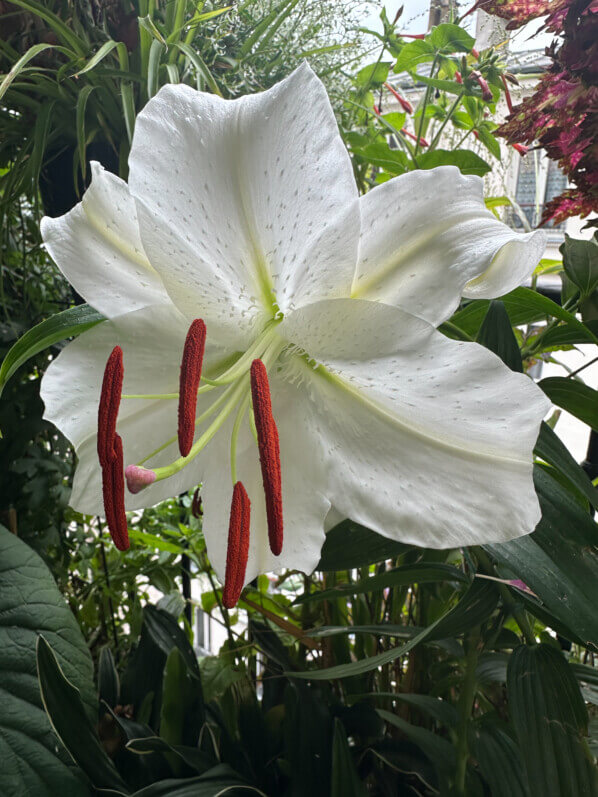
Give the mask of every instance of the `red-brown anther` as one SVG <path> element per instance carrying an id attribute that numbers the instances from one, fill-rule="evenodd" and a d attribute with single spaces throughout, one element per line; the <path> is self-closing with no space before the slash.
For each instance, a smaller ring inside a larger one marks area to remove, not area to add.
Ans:
<path id="1" fill-rule="evenodd" d="M 106 468 L 114 459 L 114 445 L 118 412 L 120 404 L 123 379 L 123 354 L 120 346 L 115 346 L 107 361 L 104 373 L 98 413 L 98 423 L 97 446 L 98 456 L 102 468 Z"/>
<path id="2" fill-rule="evenodd" d="M 244 585 L 248 557 L 250 530 L 250 500 L 242 483 L 238 481 L 234 486 L 231 504 L 224 588 L 222 598 L 224 606 L 228 609 L 233 608 L 237 603 Z"/>
<path id="3" fill-rule="evenodd" d="M 129 548 L 127 521 L 125 513 L 124 468 L 122 438 L 115 433 L 113 447 L 113 458 L 106 466 L 102 467 L 102 480 L 103 496 L 106 520 L 110 534 L 117 549 L 123 551 Z"/>
<path id="4" fill-rule="evenodd" d="M 255 359 L 251 367 L 251 382 L 252 402 L 257 433 L 263 484 L 265 494 L 270 548 L 274 555 L 278 555 L 282 552 L 283 536 L 282 491 L 279 440 L 277 427 L 272 414 L 270 391 L 266 367 L 261 360 Z"/>
<path id="5" fill-rule="evenodd" d="M 202 517 L 203 513 L 202 505 L 202 501 L 199 488 L 197 488 L 194 493 L 191 506 L 191 513 L 193 517 L 198 518 Z"/>
<path id="6" fill-rule="evenodd" d="M 205 348 L 206 328 L 202 319 L 196 319 L 192 323 L 188 331 L 184 347 L 180 372 L 178 418 L 178 438 L 180 454 L 184 457 L 188 455 L 193 444 L 197 398 L 197 393 L 201 375 L 204 352 Z"/>

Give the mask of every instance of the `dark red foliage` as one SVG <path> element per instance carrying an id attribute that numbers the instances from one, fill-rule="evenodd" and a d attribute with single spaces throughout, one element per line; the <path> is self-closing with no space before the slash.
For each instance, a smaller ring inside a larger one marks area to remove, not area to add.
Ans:
<path id="1" fill-rule="evenodd" d="M 515 28 L 534 18 L 547 15 L 544 28 L 558 35 L 546 52 L 552 58 L 552 65 L 540 80 L 534 93 L 513 109 L 497 133 L 511 144 L 522 142 L 544 148 L 550 158 L 556 161 L 574 186 L 550 202 L 545 208 L 542 222 L 560 222 L 571 216 L 579 215 L 583 217 L 598 209 L 598 0 L 482 0 L 475 7 L 510 20 L 508 28 Z"/>

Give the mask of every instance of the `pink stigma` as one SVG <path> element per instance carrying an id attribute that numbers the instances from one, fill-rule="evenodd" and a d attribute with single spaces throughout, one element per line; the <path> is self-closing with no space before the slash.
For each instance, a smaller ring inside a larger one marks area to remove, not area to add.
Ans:
<path id="1" fill-rule="evenodd" d="M 133 494 L 137 494 L 145 488 L 151 485 L 156 480 L 156 475 L 154 471 L 137 465 L 130 465 L 125 468 L 125 476 L 129 492 Z"/>

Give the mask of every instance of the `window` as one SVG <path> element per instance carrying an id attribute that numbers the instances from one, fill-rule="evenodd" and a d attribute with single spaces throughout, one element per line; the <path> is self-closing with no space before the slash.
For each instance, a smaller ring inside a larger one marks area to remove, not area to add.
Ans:
<path id="1" fill-rule="evenodd" d="M 533 150 L 519 160 L 515 199 L 531 227 L 537 226 L 540 222 L 545 205 L 568 187 L 567 176 L 560 170 L 557 163 L 547 158 L 544 152 Z M 524 226 L 519 214 L 512 210 L 510 221 L 513 227 L 520 229 Z M 564 228 L 564 223 L 556 224 L 550 223 L 545 226 L 549 229 L 560 230 Z"/>

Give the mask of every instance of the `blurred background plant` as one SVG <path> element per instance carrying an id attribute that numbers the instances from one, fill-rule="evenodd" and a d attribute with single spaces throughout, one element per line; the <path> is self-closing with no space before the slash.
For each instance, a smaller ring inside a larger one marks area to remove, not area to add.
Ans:
<path id="1" fill-rule="evenodd" d="M 329 533 L 316 573 L 261 577 L 248 587 L 234 613 L 222 608 L 220 587 L 205 553 L 198 496 L 184 495 L 130 516 L 131 550 L 115 551 L 99 519 L 78 515 L 67 507 L 74 457 L 68 442 L 43 420 L 38 377 L 66 339 L 102 319 L 74 296 L 39 244 L 40 215 L 60 215 L 79 201 L 94 158 L 126 179 L 128 151 L 136 114 L 164 82 L 184 82 L 230 98 L 271 86 L 306 57 L 327 83 L 362 192 L 406 171 L 452 163 L 468 174 L 488 175 L 502 154 L 496 137 L 497 109 L 511 79 L 499 49 L 478 53 L 472 36 L 453 19 L 418 37 L 401 37 L 400 21 L 383 15 L 380 33 L 358 28 L 365 3 L 289 1 L 98 3 L 2 1 L 0 21 L 0 137 L 1 290 L 0 507 L 1 518 L 0 623 L 0 671 L 9 687 L 0 698 L 3 760 L 10 762 L 0 775 L 0 792 L 10 795 L 90 794 L 99 789 L 145 797 L 257 793 L 273 795 L 495 795 L 499 797 L 598 795 L 595 767 L 598 623 L 594 609 L 598 572 L 597 489 L 552 430 L 559 411 L 544 425 L 538 442 L 536 481 L 544 516 L 534 535 L 504 545 L 456 551 L 431 551 L 391 542 L 347 520 Z M 496 302 L 467 301 L 442 329 L 447 335 L 489 346 L 514 370 L 530 370 L 579 344 L 598 343 L 593 310 L 598 282 L 598 243 L 566 239 L 562 262 L 540 263 L 531 288 L 520 288 Z M 573 373 L 539 382 L 553 402 L 597 430 L 598 394 Z M 538 276 L 549 271 L 562 277 L 563 292 L 556 302 L 535 290 Z M 494 213 L 510 202 L 505 196 L 486 201 Z M 418 90 L 406 98 L 403 82 Z"/>

